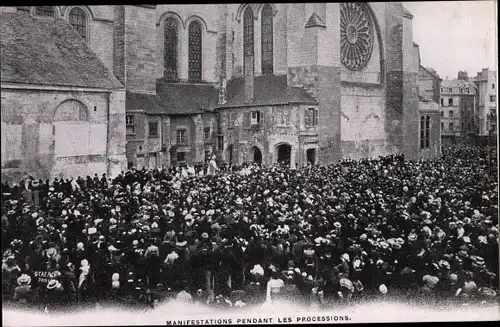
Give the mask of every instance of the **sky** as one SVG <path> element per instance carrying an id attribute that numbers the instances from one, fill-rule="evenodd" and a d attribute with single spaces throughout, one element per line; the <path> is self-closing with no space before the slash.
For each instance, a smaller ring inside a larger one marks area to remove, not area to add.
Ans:
<path id="1" fill-rule="evenodd" d="M 497 35 L 497 6 L 496 1 L 470 1 L 439 1 L 403 2 L 404 7 L 413 14 L 413 39 L 420 47 L 421 64 L 425 67 L 433 67 L 444 80 L 448 75 L 450 79 L 456 78 L 459 70 L 466 70 L 470 78 L 474 76 L 484 68 L 497 69 L 498 54 Z"/>

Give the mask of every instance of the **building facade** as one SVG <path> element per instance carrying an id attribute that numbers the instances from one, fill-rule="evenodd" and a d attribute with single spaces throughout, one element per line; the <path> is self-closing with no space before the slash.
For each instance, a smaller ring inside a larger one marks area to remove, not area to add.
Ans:
<path id="1" fill-rule="evenodd" d="M 420 121 L 420 133 L 419 137 L 420 145 L 420 159 L 426 159 L 439 157 L 441 150 L 441 132 L 442 128 L 440 99 L 441 95 L 441 79 L 434 69 L 430 68 L 426 68 L 421 65 L 420 64 L 418 82 L 419 105 Z"/>
<path id="2" fill-rule="evenodd" d="M 496 92 L 497 84 L 496 71 L 493 71 L 486 68 L 479 72 L 478 72 L 474 82 L 477 86 L 478 94 L 478 115 L 479 135 L 486 136 L 491 131 L 496 134 L 498 133 L 497 116 L 497 103 Z"/>
<path id="3" fill-rule="evenodd" d="M 36 178 L 65 178 L 106 173 L 114 177 L 126 167 L 125 146 L 125 90 L 123 86 L 68 23 L 62 18 L 47 18 L 4 12 L 0 21 L 1 35 L 1 168 L 2 182 L 19 181 L 25 171 Z"/>
<path id="4" fill-rule="evenodd" d="M 65 20 L 125 88 L 125 111 L 126 154 L 128 166 L 166 166 L 180 162 L 193 163 L 202 161 L 209 155 L 216 154 L 220 160 L 238 164 L 248 160 L 272 164 L 280 161 L 303 167 L 306 163 L 330 164 L 346 158 L 357 159 L 397 153 L 415 160 L 421 157 L 420 134 L 420 105 L 417 85 L 420 71 L 419 49 L 413 42 L 411 14 L 398 2 L 382 3 L 280 3 L 185 5 L 139 5 L 18 7 L 17 11 L 33 16 Z"/>
<path id="5" fill-rule="evenodd" d="M 452 144 L 458 142 L 466 142 L 476 134 L 478 128 L 477 103 L 477 90 L 474 83 L 469 82 L 466 72 L 458 72 L 458 79 L 446 80 L 441 83 L 441 121 L 442 133 L 441 133 L 443 144 Z"/>

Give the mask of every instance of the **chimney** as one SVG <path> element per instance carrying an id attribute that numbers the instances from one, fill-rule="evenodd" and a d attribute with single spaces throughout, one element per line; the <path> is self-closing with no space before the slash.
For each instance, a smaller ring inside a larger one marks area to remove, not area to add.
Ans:
<path id="1" fill-rule="evenodd" d="M 468 81 L 468 75 L 467 71 L 459 71 L 458 74 L 458 78 L 459 80 Z"/>

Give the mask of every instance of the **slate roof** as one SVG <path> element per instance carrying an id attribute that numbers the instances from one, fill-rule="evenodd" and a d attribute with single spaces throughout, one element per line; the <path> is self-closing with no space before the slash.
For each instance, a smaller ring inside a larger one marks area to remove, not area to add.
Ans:
<path id="1" fill-rule="evenodd" d="M 144 94 L 126 91 L 126 110 L 142 110 L 146 112 L 151 112 L 149 111 L 155 112 L 162 109 L 161 99 L 158 95 L 150 94 Z"/>
<path id="2" fill-rule="evenodd" d="M 474 84 L 463 80 L 457 79 L 451 79 L 453 80 L 448 80 L 442 81 L 441 86 L 444 87 L 475 87 Z"/>
<path id="3" fill-rule="evenodd" d="M 316 105 L 319 103 L 301 87 L 289 87 L 287 84 L 287 75 L 263 75 L 254 77 L 254 100 L 250 103 L 245 103 L 245 95 L 244 78 L 238 78 L 228 81 L 227 86 L 227 103 L 217 106 L 220 108 L 230 108 L 256 106 L 275 105 L 282 105 L 295 103 L 298 104 L 311 104 Z"/>
<path id="4" fill-rule="evenodd" d="M 127 92 L 126 97 L 126 106 L 127 110 L 144 110 L 146 114 L 155 115 L 186 115 L 199 114 L 211 111 L 216 107 L 218 99 L 218 92 L 214 86 L 207 84 L 198 84 L 166 83 L 159 81 L 157 84 L 157 95 Z"/>
<path id="5" fill-rule="evenodd" d="M 418 100 L 421 102 L 433 102 L 432 100 L 424 97 L 420 95 L 418 95 Z"/>
<path id="6" fill-rule="evenodd" d="M 33 17 L 24 13 L 2 13 L 0 21 L 1 36 L 0 40 L 1 52 L 1 78 L 3 82 L 94 88 L 115 89 L 123 89 L 124 87 L 108 69 L 71 26 L 63 18 L 51 18 Z"/>
<path id="7" fill-rule="evenodd" d="M 429 74 L 434 77 L 438 79 L 442 79 L 440 77 L 434 69 L 420 65 L 420 67 L 421 69 L 426 71 Z"/>
<path id="8" fill-rule="evenodd" d="M 400 7 L 402 11 L 403 16 L 411 19 L 414 17 L 404 6 L 403 4 L 400 4 Z"/>

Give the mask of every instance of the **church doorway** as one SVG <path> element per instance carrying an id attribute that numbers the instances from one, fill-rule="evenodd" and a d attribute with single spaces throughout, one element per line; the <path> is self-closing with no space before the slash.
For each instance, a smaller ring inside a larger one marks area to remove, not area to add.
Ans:
<path id="1" fill-rule="evenodd" d="M 316 162 L 316 149 L 307 149 L 306 153 L 307 159 L 308 166 L 310 164 L 314 165 Z"/>
<path id="2" fill-rule="evenodd" d="M 261 164 L 262 162 L 262 154 L 260 149 L 256 146 L 255 145 L 252 149 L 252 153 L 253 161 L 254 163 Z"/>
<path id="3" fill-rule="evenodd" d="M 277 158 L 278 163 L 290 166 L 291 162 L 291 146 L 288 144 L 282 144 L 277 147 Z"/>
<path id="4" fill-rule="evenodd" d="M 233 145 L 229 145 L 227 148 L 226 153 L 226 158 L 228 163 L 231 164 L 232 164 L 233 160 Z"/>

